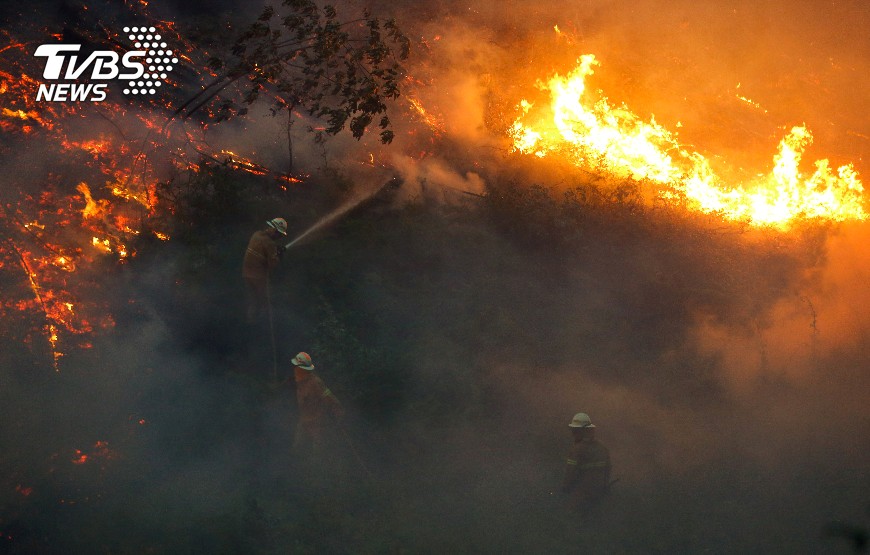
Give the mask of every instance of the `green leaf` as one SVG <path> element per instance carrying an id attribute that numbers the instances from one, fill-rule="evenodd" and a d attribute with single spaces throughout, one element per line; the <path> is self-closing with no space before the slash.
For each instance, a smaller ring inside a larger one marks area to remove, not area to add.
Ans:
<path id="1" fill-rule="evenodd" d="M 222 118 L 245 115 L 246 108 L 234 112 L 232 99 L 247 105 L 258 100 L 261 92 L 271 91 L 269 98 L 280 105 L 272 113 L 279 113 L 282 98 L 314 117 L 323 120 L 328 134 L 338 133 L 348 126 L 353 136 L 358 139 L 362 137 L 375 116 L 381 114 L 378 121 L 382 142 L 392 141 L 391 123 L 387 113 L 386 99 L 399 98 L 404 70 L 399 63 L 386 63 L 389 58 L 393 60 L 408 58 L 411 43 L 401 31 L 394 19 L 378 20 L 365 8 L 362 25 L 342 22 L 334 5 L 319 7 L 313 0 L 283 0 L 281 8 L 265 7 L 258 19 L 250 24 L 230 49 L 236 59 L 229 64 L 233 69 L 225 74 L 230 78 L 247 77 L 236 82 L 240 88 L 222 88 L 220 95 L 231 101 L 217 115 Z M 215 69 L 227 67 L 227 60 L 215 58 L 209 64 Z M 273 28 L 269 24 L 277 16 L 282 24 Z"/>

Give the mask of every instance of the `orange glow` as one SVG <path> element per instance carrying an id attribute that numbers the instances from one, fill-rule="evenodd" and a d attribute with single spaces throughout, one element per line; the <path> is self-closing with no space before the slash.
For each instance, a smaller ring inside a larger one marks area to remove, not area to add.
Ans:
<path id="1" fill-rule="evenodd" d="M 19 198 L 0 207 L 11 232 L 0 249 L 4 249 L 1 265 L 20 265 L 21 272 L 11 268 L 21 282 L 24 297 L 0 301 L 2 310 L 21 311 L 28 322 L 23 341 L 37 337 L 51 351 L 56 371 L 63 351 L 73 345 L 79 349 L 91 347 L 87 335 L 115 325 L 92 274 L 104 262 L 123 262 L 136 255 L 132 241 L 141 233 L 153 233 L 160 241 L 170 241 L 170 234 L 153 230 L 148 220 L 157 213 L 159 183 L 166 177 L 164 156 L 173 158 L 179 169 L 194 172 L 213 162 L 274 179 L 278 188 L 301 182 L 304 177 L 273 171 L 261 164 L 232 152 L 209 148 L 202 135 L 209 122 L 199 128 L 167 127 L 165 110 L 175 110 L 169 95 L 162 107 L 159 100 L 146 108 L 131 110 L 119 96 L 98 104 L 87 102 L 36 102 L 37 92 L 42 80 L 35 66 L 31 42 L 20 42 L 2 31 L 0 49 L 5 54 L 0 69 L 0 132 L 10 144 L 18 140 L 45 147 L 46 156 L 62 158 L 60 164 L 48 164 L 43 183 L 34 183 L 39 177 L 30 175 L 17 190 Z M 183 62 L 200 67 L 202 76 L 218 75 L 202 63 L 211 54 L 194 46 L 175 30 L 175 23 L 150 19 L 173 44 Z M 103 31 L 98 31 L 94 43 L 105 40 Z M 176 128 L 185 146 L 174 141 Z M 147 1 L 137 0 L 139 7 L 146 8 Z M 191 152 L 198 152 L 195 159 L 187 159 Z"/>
<path id="2" fill-rule="evenodd" d="M 105 460 L 111 460 L 117 458 L 116 452 L 110 449 L 108 441 L 97 441 L 88 453 L 81 450 L 76 449 L 73 457 L 70 462 L 77 465 L 82 465 L 92 460 L 98 459 Z"/>
<path id="3" fill-rule="evenodd" d="M 92 218 L 102 218 L 108 210 L 109 206 L 108 201 L 102 199 L 96 202 L 92 197 L 90 189 L 86 183 L 82 182 L 75 188 L 83 195 L 86 205 L 82 211 L 82 215 L 85 219 Z"/>
<path id="4" fill-rule="evenodd" d="M 58 326 L 72 327 L 68 320 L 69 311 L 65 312 L 59 307 L 63 304 L 52 290 L 43 290 L 38 280 L 39 276 L 33 268 L 41 265 L 41 261 L 33 259 L 31 253 L 20 249 L 13 244 L 13 248 L 17 254 L 22 269 L 27 277 L 30 288 L 36 305 L 40 307 L 45 316 L 47 322 L 42 328 L 52 353 L 54 371 L 59 371 L 58 362 L 63 355 L 58 349 L 59 338 L 58 333 Z M 32 310 L 34 302 L 20 301 L 16 304 L 17 310 L 23 311 Z"/>
<path id="5" fill-rule="evenodd" d="M 29 115 L 22 110 L 11 110 L 7 108 L 2 108 L 2 114 L 7 117 L 16 118 L 24 120 L 29 119 Z"/>
<path id="6" fill-rule="evenodd" d="M 541 157 L 558 156 L 584 169 L 608 174 L 617 178 L 651 182 L 657 185 L 662 198 L 685 199 L 688 208 L 705 213 L 716 213 L 727 219 L 786 229 L 797 219 L 841 221 L 866 219 L 862 184 L 851 164 L 832 169 L 827 159 L 816 161 L 814 173 L 806 174 L 801 171 L 800 164 L 803 154 L 812 141 L 812 134 L 805 127 L 795 126 L 781 141 L 770 172 L 747 183 L 728 185 L 715 173 L 707 159 L 697 152 L 686 151 L 678 142 L 676 136 L 650 118 L 649 122 L 644 121 L 624 106 L 612 106 L 605 97 L 593 103 L 586 95 L 586 82 L 597 62 L 593 55 L 584 55 L 578 61 L 577 67 L 565 76 L 555 75 L 538 87 L 550 93 L 551 101 L 549 107 L 538 109 L 523 99 L 519 106 L 521 113 L 509 131 L 515 151 Z"/>
<path id="7" fill-rule="evenodd" d="M 112 252 L 111 244 L 109 239 L 100 239 L 97 237 L 92 237 L 92 245 L 102 251 L 108 253 Z"/>
<path id="8" fill-rule="evenodd" d="M 75 272 L 76 266 L 72 259 L 66 256 L 61 256 L 56 257 L 53 262 L 55 266 L 64 270 L 68 272 Z"/>
<path id="9" fill-rule="evenodd" d="M 63 105 L 42 107 L 38 110 L 35 102 L 28 100 L 33 98 L 39 85 L 38 81 L 17 70 L 12 70 L 12 73 L 0 69 L 0 94 L 12 93 L 8 96 L 12 105 L 0 108 L 0 128 L 9 132 L 19 131 L 29 135 L 33 130 L 32 122 L 37 123 L 40 127 L 50 130 L 54 128 L 52 120 L 59 111 L 67 110 Z M 16 44 L 9 46 L 14 47 L 20 46 Z M 1 50 L 8 50 L 8 46 Z M 23 106 L 15 106 L 19 103 Z"/>
<path id="10" fill-rule="evenodd" d="M 131 218 L 123 216 L 115 216 L 115 227 L 120 231 L 133 235 L 138 235 L 139 231 L 132 228 L 130 225 L 132 222 Z"/>
<path id="11" fill-rule="evenodd" d="M 408 99 L 410 105 L 417 113 L 422 121 L 428 126 L 437 134 L 442 134 L 444 131 L 444 123 L 429 113 L 419 100 L 412 98 Z"/>
<path id="12" fill-rule="evenodd" d="M 89 152 L 95 156 L 108 153 L 110 147 L 110 143 L 102 138 L 95 140 L 89 140 L 78 142 L 62 140 L 62 146 L 67 150 L 79 149 Z"/>
<path id="13" fill-rule="evenodd" d="M 19 109 L 15 110 L 4 108 L 0 112 L 4 117 L 25 121 L 32 120 L 44 126 L 50 126 L 50 123 L 43 119 L 37 111 L 33 110 L 26 111 Z"/>
<path id="14" fill-rule="evenodd" d="M 153 195 L 153 186 L 144 188 L 143 190 L 135 191 L 123 184 L 118 182 L 110 186 L 112 194 L 117 197 L 137 202 L 144 207 L 150 210 L 154 208 Z"/>
<path id="15" fill-rule="evenodd" d="M 223 150 L 219 153 L 224 156 L 228 163 L 232 164 L 235 168 L 257 175 L 266 175 L 270 173 L 270 170 L 261 165 L 256 163 L 233 152 L 228 150 Z"/>

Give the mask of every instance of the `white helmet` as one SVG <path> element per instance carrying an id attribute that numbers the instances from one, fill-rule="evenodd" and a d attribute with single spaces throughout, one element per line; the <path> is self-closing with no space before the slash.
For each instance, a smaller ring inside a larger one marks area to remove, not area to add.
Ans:
<path id="1" fill-rule="evenodd" d="M 276 230 L 283 235 L 287 236 L 287 231 L 288 225 L 285 219 L 278 217 L 280 218 L 275 218 L 266 222 L 268 226 L 269 226 Z"/>
<path id="2" fill-rule="evenodd" d="M 306 370 L 310 371 L 314 369 L 314 366 L 311 357 L 305 352 L 300 352 L 291 360 L 292 364 Z"/>
<path id="3" fill-rule="evenodd" d="M 569 427 L 574 428 L 595 428 L 595 426 L 591 421 L 590 417 L 585 413 L 576 413 L 569 425 Z"/>

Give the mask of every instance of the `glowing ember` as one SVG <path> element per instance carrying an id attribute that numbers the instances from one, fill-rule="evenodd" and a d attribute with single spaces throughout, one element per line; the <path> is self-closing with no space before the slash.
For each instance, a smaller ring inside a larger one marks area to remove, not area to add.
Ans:
<path id="1" fill-rule="evenodd" d="M 21 485 L 17 485 L 15 489 L 16 492 L 25 497 L 27 497 L 31 495 L 33 491 L 33 487 L 26 487 Z"/>
<path id="2" fill-rule="evenodd" d="M 760 110 L 765 113 L 769 112 L 761 106 L 758 102 L 753 101 L 753 100 L 739 94 L 736 94 L 736 98 Z M 740 83 L 739 82 L 736 88 L 740 89 Z"/>
<path id="3" fill-rule="evenodd" d="M 420 101 L 414 98 L 409 98 L 408 101 L 410 105 L 417 113 L 422 121 L 435 132 L 436 136 L 444 133 L 444 123 L 438 118 L 437 118 L 427 111 Z"/>
<path id="4" fill-rule="evenodd" d="M 270 173 L 270 170 L 259 164 L 228 150 L 223 150 L 219 153 L 226 161 L 229 164 L 240 170 L 256 175 L 266 175 Z"/>
<path id="5" fill-rule="evenodd" d="M 117 453 L 109 448 L 109 445 L 107 441 L 97 441 L 88 453 L 76 448 L 74 456 L 70 461 L 72 464 L 81 465 L 93 460 L 111 460 L 117 458 Z"/>
<path id="6" fill-rule="evenodd" d="M 42 337 L 51 354 L 56 371 L 64 350 L 71 347 L 91 348 L 86 336 L 100 328 L 111 328 L 113 321 L 92 285 L 93 270 L 100 264 L 126 260 L 136 255 L 129 243 L 146 230 L 165 242 L 170 235 L 143 227 L 156 212 L 158 182 L 167 176 L 161 173 L 161 153 L 191 151 L 190 144 L 205 144 L 201 137 L 204 127 L 194 136 L 186 131 L 177 137 L 165 131 L 166 110 L 173 111 L 168 94 L 165 104 L 155 101 L 132 111 L 120 98 L 93 105 L 87 102 L 36 102 L 40 79 L 42 65 L 32 54 L 31 42 L 18 40 L 4 30 L 0 34 L 0 53 L 4 54 L 0 71 L 0 130 L 4 138 L 4 148 L 23 148 L 26 142 L 39 143 L 48 156 L 60 161 L 45 176 L 6 185 L 18 193 L 18 200 L 0 205 L 5 238 L 0 243 L 0 267 L 11 268 L 22 286 L 0 301 L 0 316 L 18 315 L 28 323 L 20 338 L 30 344 L 34 333 Z M 203 67 L 210 54 L 197 49 L 176 31 L 173 23 L 149 18 L 166 37 L 194 56 L 180 56 L 190 64 Z M 82 30 L 88 41 L 96 45 L 114 41 L 100 25 L 95 33 Z M 236 165 L 255 174 L 268 173 L 264 167 L 242 159 Z M 145 2 L 127 7 L 138 13 L 146 6 Z M 291 175 L 277 176 L 289 183 L 300 181 Z M 203 78 L 216 77 L 214 72 L 204 68 Z M 81 126 L 83 120 L 98 122 L 93 126 Z M 57 41 L 66 38 L 58 33 Z"/>
<path id="7" fill-rule="evenodd" d="M 194 172 L 213 162 L 255 175 L 272 177 L 284 191 L 307 176 L 278 172 L 233 152 L 211 149 L 205 139 L 207 123 L 195 128 L 167 122 L 167 116 L 175 112 L 174 94 L 135 103 L 116 95 L 101 103 L 36 101 L 44 63 L 33 55 L 32 41 L 19 40 L 6 31 L 0 31 L 0 126 L 5 150 L 39 145 L 53 164 L 46 164 L 45 174 L 16 183 L 12 175 L 7 187 L 19 197 L 0 204 L 0 223 L 4 223 L 4 237 L 0 242 L 0 266 L 12 271 L 12 278 L 20 281 L 12 296 L 0 300 L 0 317 L 20 316 L 28 323 L 19 331 L 25 344 L 38 334 L 51 353 L 56 371 L 64 350 L 72 347 L 91 348 L 87 335 L 113 324 L 107 305 L 93 286 L 93 274 L 114 262 L 124 263 L 135 256 L 134 241 L 145 233 L 167 242 L 170 234 L 154 230 L 159 201 L 159 185 L 175 177 L 181 172 Z M 173 22 L 158 20 L 146 14 L 147 1 L 124 4 L 138 19 L 150 21 L 168 41 L 189 54 L 178 54 L 204 81 L 219 77 L 206 62 L 213 56 L 181 36 Z M 77 29 L 88 43 L 114 49 L 127 40 L 119 33 L 109 37 L 105 29 L 120 29 L 119 25 L 97 25 L 92 29 Z M 175 81 L 163 78 L 167 93 L 178 85 Z M 213 114 L 212 106 L 204 106 L 201 115 Z M 69 40 L 65 33 L 53 36 L 58 41 Z"/>
<path id="8" fill-rule="evenodd" d="M 90 189 L 86 183 L 82 182 L 77 186 L 77 190 L 82 194 L 86 203 L 81 215 L 85 218 L 101 218 L 108 210 L 109 204 L 106 200 L 95 201 L 92 196 Z"/>
<path id="9" fill-rule="evenodd" d="M 107 239 L 100 239 L 96 237 L 92 237 L 92 242 L 93 246 L 105 252 L 110 253 L 112 252 L 110 241 Z"/>
<path id="10" fill-rule="evenodd" d="M 147 187 L 143 190 L 139 191 L 134 191 L 125 186 L 120 183 L 116 183 L 110 187 L 113 195 L 120 198 L 134 201 L 140 204 L 148 210 L 153 210 L 154 206 L 154 189 L 153 185 Z"/>
<path id="11" fill-rule="evenodd" d="M 68 257 L 64 256 L 58 256 L 54 261 L 54 265 L 66 271 L 71 272 L 75 271 L 75 264 Z"/>
<path id="12" fill-rule="evenodd" d="M 812 135 L 806 128 L 797 126 L 781 141 L 772 171 L 748 183 L 730 187 L 725 186 L 702 155 L 682 149 L 675 136 L 652 119 L 646 123 L 624 106 L 612 107 L 604 97 L 596 102 L 587 101 L 585 93 L 586 80 L 597 63 L 593 55 L 584 55 L 579 60 L 579 65 L 566 76 L 556 75 L 538 86 L 550 92 L 551 104 L 547 109 L 535 110 L 532 104 L 524 100 L 519 105 L 522 112 L 509 131 L 516 151 L 541 157 L 557 155 L 580 167 L 605 172 L 618 178 L 649 181 L 662 186 L 661 195 L 666 198 L 684 198 L 690 208 L 706 213 L 717 213 L 728 219 L 746 221 L 758 226 L 769 225 L 785 229 L 795 220 L 804 218 L 840 221 L 865 219 L 862 183 L 851 164 L 833 170 L 826 159 L 817 161 L 812 175 L 804 175 L 799 168 L 803 153 L 812 141 Z"/>

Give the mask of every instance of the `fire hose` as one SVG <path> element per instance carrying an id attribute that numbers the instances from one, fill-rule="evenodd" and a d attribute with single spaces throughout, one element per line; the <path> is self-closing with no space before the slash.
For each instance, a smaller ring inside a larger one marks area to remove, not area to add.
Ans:
<path id="1" fill-rule="evenodd" d="M 272 377 L 273 381 L 277 381 L 278 356 L 277 355 L 277 345 L 274 326 L 272 305 L 271 300 L 271 293 L 270 280 L 267 276 L 266 283 L 266 300 L 269 323 L 271 342 L 272 347 L 273 361 Z"/>
<path id="2" fill-rule="evenodd" d="M 344 424 L 339 423 L 339 428 L 346 441 L 349 446 L 354 457 L 367 476 L 369 480 L 373 480 L 373 475 L 358 452 L 355 445 L 350 436 Z"/>

